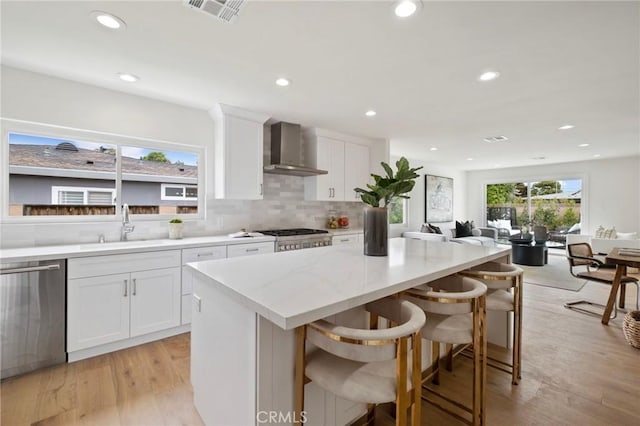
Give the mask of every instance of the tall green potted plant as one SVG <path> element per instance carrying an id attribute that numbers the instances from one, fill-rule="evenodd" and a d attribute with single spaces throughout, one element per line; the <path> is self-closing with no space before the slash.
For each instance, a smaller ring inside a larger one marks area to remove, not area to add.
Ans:
<path id="1" fill-rule="evenodd" d="M 396 174 L 386 162 L 380 162 L 386 173 L 386 176 L 371 174 L 374 179 L 375 184 L 367 184 L 367 189 L 353 188 L 356 192 L 360 193 L 361 200 L 369 206 L 364 209 L 364 254 L 371 256 L 386 256 L 388 243 L 388 205 L 395 198 L 411 198 L 405 194 L 411 191 L 415 184 L 415 179 L 420 176 L 415 172 L 423 168 L 410 168 L 408 160 L 404 156 L 396 162 Z"/>

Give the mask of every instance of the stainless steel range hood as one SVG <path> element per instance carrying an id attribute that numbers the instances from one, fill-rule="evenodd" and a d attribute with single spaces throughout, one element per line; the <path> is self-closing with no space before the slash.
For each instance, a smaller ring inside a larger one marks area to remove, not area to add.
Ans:
<path id="1" fill-rule="evenodd" d="M 299 124 L 295 124 L 282 122 L 271 125 L 271 165 L 264 166 L 264 173 L 279 174 L 298 176 L 315 176 L 329 173 L 327 171 L 301 165 L 302 149 L 301 128 Z"/>

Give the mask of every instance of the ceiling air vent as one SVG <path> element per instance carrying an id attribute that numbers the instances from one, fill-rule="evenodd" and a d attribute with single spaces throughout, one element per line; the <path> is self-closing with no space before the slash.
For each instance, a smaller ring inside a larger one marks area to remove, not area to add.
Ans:
<path id="1" fill-rule="evenodd" d="M 231 22 L 238 14 L 245 0 L 183 0 L 183 4 L 192 8 L 196 8 L 202 12 L 216 17 L 226 22 Z"/>
<path id="2" fill-rule="evenodd" d="M 508 137 L 504 136 L 493 136 L 491 137 L 487 137 L 483 139 L 486 142 L 491 143 L 504 142 L 508 140 Z"/>

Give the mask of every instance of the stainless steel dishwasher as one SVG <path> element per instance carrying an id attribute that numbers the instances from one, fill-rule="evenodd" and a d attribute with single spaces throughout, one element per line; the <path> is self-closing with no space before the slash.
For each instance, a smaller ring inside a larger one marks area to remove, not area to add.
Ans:
<path id="1" fill-rule="evenodd" d="M 10 263 L 2 264 L 0 268 L 0 287 L 1 375 L 2 379 L 47 366 L 66 362 L 65 342 L 66 325 L 66 265 L 65 260 L 49 260 L 34 262 Z"/>

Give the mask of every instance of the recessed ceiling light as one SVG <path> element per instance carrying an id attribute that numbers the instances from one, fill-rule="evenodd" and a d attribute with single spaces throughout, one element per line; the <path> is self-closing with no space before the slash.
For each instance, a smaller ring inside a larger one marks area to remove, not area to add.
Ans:
<path id="1" fill-rule="evenodd" d="M 483 73 L 478 77 L 479 82 L 480 81 L 484 81 L 482 82 L 494 80 L 500 76 L 500 73 L 496 71 L 487 71 Z"/>
<path id="2" fill-rule="evenodd" d="M 579 144 L 578 147 L 587 147 L 590 145 L 587 143 L 581 143 L 583 144 Z"/>
<path id="3" fill-rule="evenodd" d="M 473 161 L 473 158 L 466 158 L 467 161 Z"/>
<path id="4" fill-rule="evenodd" d="M 369 110 L 365 112 L 365 115 L 369 117 L 372 117 L 376 115 L 377 114 L 376 111 L 372 110 Z"/>
<path id="5" fill-rule="evenodd" d="M 593 156 L 594 158 L 598 158 L 602 156 L 599 154 L 594 154 Z"/>
<path id="6" fill-rule="evenodd" d="M 405 18 L 410 16 L 414 14 L 418 10 L 419 2 L 418 0 L 400 0 L 394 4 L 394 11 L 395 15 L 401 18 Z"/>
<path id="7" fill-rule="evenodd" d="M 569 124 L 565 124 L 567 125 L 563 125 L 559 127 L 558 126 L 558 130 L 567 130 L 572 129 L 576 126 Z"/>
<path id="8" fill-rule="evenodd" d="M 436 151 L 439 149 L 436 147 L 432 147 L 431 146 L 430 151 Z"/>
<path id="9" fill-rule="evenodd" d="M 509 140 L 509 138 L 501 135 L 502 136 L 497 136 L 487 137 L 483 139 L 484 141 L 489 143 L 504 142 Z"/>
<path id="10" fill-rule="evenodd" d="M 114 15 L 110 14 L 106 12 L 98 11 L 94 11 L 89 15 L 93 18 L 100 24 L 105 27 L 113 30 L 117 30 L 126 28 L 125 22 L 120 18 Z"/>
<path id="11" fill-rule="evenodd" d="M 131 82 L 136 82 L 140 79 L 138 76 L 128 73 L 118 73 L 119 78 L 123 81 L 133 83 Z"/>
<path id="12" fill-rule="evenodd" d="M 289 86 L 291 82 L 288 79 L 284 78 L 279 78 L 275 81 L 276 85 L 283 87 Z"/>

